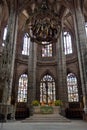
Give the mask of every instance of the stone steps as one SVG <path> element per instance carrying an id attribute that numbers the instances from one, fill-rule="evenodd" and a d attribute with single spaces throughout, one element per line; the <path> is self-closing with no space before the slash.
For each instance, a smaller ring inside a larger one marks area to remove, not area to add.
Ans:
<path id="1" fill-rule="evenodd" d="M 23 123 L 27 122 L 25 123 L 38 122 L 52 122 L 50 123 L 55 122 L 70 122 L 70 120 L 64 117 L 59 114 L 43 114 L 45 115 L 41 114 L 36 114 L 30 117 L 31 118 L 27 118 L 21 122 L 25 122 Z"/>

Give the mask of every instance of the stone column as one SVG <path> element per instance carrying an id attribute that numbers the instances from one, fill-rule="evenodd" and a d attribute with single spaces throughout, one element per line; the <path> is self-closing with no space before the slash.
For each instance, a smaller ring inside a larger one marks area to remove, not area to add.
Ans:
<path id="1" fill-rule="evenodd" d="M 1 0 L 0 5 L 0 26 L 1 28 L 1 24 L 2 12 L 3 6 L 3 2 Z"/>
<path id="2" fill-rule="evenodd" d="M 87 115 L 87 79 L 86 70 L 86 66 L 85 62 L 87 59 L 85 59 L 85 56 L 87 52 L 87 41 L 85 27 L 85 22 L 83 13 L 81 8 L 80 1 L 81 0 L 74 0 L 74 8 L 73 13 L 74 11 L 73 16 L 75 28 L 76 41 L 77 49 L 78 58 L 79 66 L 80 73 L 81 83 L 83 95 L 84 111 Z"/>
<path id="3" fill-rule="evenodd" d="M 0 4 L 0 53 L 1 55 L 2 47 L 2 43 L 1 30 L 1 24 L 2 18 L 2 14 L 3 10 L 2 12 L 3 8 L 2 1 Z"/>
<path id="4" fill-rule="evenodd" d="M 3 33 L 5 26 L 6 22 L 5 24 L 6 21 L 5 20 L 7 19 L 8 15 L 8 8 L 7 1 L 5 0 L 0 0 L 0 53 L 2 53 L 2 48 L 3 50 L 2 46 L 3 38 Z"/>
<path id="5" fill-rule="evenodd" d="M 5 43 L 5 47 L 4 47 L 1 61 L 0 72 L 1 74 L 0 75 L 3 77 L 0 77 L 1 80 L 2 78 L 3 92 L 3 98 L 2 103 L 6 104 L 7 106 L 10 105 L 11 105 L 11 97 L 12 87 L 13 77 L 14 69 L 15 55 L 16 47 L 17 31 L 18 20 L 17 9 L 17 0 L 11 0 L 9 7 L 9 15 L 8 28 L 7 35 Z M 8 112 L 8 108 L 6 109 L 5 118 L 6 118 Z M 4 79 L 4 83 L 3 81 Z"/>
<path id="6" fill-rule="evenodd" d="M 31 41 L 30 47 L 30 51 L 28 65 L 28 103 L 30 111 L 30 115 L 34 114 L 32 112 L 32 106 L 31 105 L 32 101 L 36 99 L 36 68 L 37 56 L 36 52 L 37 52 L 36 48 L 37 50 L 37 44 L 32 42 Z"/>
<path id="7" fill-rule="evenodd" d="M 67 107 L 68 96 L 67 95 L 67 82 L 65 81 L 67 81 L 66 66 L 66 58 L 64 52 L 63 41 L 63 37 L 61 32 L 60 39 L 59 37 L 58 41 L 56 45 L 57 49 L 57 70 L 58 84 L 58 97 L 56 97 L 62 100 L 64 104 L 64 107 Z"/>

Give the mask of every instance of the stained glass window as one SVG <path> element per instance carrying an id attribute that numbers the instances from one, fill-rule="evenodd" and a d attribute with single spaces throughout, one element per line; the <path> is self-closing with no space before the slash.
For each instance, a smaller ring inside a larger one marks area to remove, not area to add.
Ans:
<path id="1" fill-rule="evenodd" d="M 40 103 L 44 102 L 46 104 L 50 103 L 56 100 L 55 87 L 55 82 L 53 78 L 49 75 L 48 74 L 46 75 L 41 79 L 40 88 Z"/>
<path id="2" fill-rule="evenodd" d="M 64 35 L 64 50 L 66 55 L 69 54 L 73 53 L 72 52 L 72 45 L 71 34 L 70 36 L 69 32 L 65 32 L 63 33 Z"/>
<path id="3" fill-rule="evenodd" d="M 7 25 L 4 29 L 3 37 L 3 41 L 2 45 L 4 48 L 5 44 L 5 41 L 6 39 L 8 26 Z"/>
<path id="4" fill-rule="evenodd" d="M 42 57 L 52 57 L 52 44 L 50 44 L 42 46 Z"/>
<path id="5" fill-rule="evenodd" d="M 23 43 L 23 47 L 22 54 L 25 55 L 29 55 L 29 51 L 30 43 L 30 38 L 28 34 L 26 33 L 24 36 Z"/>
<path id="6" fill-rule="evenodd" d="M 68 73 L 67 80 L 68 94 L 68 101 L 71 102 L 78 102 L 79 101 L 78 90 L 77 84 L 77 80 L 76 76 L 72 73 L 70 73 L 69 75 Z"/>
<path id="7" fill-rule="evenodd" d="M 20 76 L 19 80 L 18 93 L 18 102 L 27 102 L 27 88 L 28 82 L 28 78 L 26 74 L 24 74 Z"/>

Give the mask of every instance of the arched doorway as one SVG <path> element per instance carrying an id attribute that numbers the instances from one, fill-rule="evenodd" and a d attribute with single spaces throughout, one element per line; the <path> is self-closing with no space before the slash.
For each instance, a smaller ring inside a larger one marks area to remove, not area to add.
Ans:
<path id="1" fill-rule="evenodd" d="M 48 105 L 50 103 L 54 102 L 56 99 L 56 95 L 55 90 L 56 92 L 55 83 L 55 82 L 51 75 L 47 74 L 41 79 L 40 86 L 40 103 L 43 103 Z"/>

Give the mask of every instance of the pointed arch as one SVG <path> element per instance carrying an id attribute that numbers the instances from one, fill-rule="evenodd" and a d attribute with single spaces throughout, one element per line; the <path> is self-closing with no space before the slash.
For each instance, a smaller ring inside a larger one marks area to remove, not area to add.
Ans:
<path id="1" fill-rule="evenodd" d="M 42 78 L 40 82 L 40 103 L 41 103 L 45 102 L 43 103 L 48 104 L 54 102 L 56 99 L 56 94 L 55 81 L 53 77 L 49 74 L 46 72 Z"/>
<path id="2" fill-rule="evenodd" d="M 41 74 L 40 79 L 41 80 L 44 76 L 44 75 L 48 74 L 48 75 L 52 76 L 55 81 L 55 77 L 53 73 L 48 69 L 47 69 Z"/>

